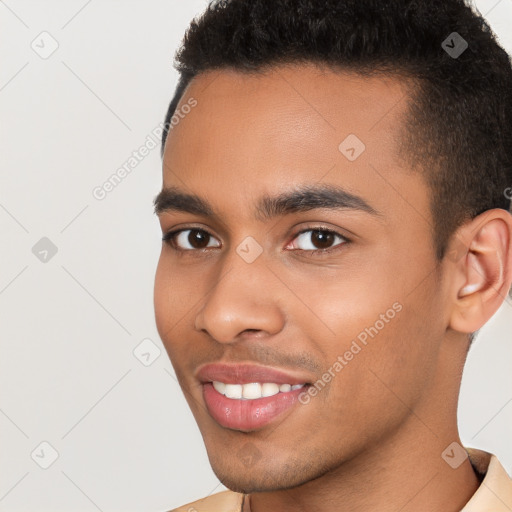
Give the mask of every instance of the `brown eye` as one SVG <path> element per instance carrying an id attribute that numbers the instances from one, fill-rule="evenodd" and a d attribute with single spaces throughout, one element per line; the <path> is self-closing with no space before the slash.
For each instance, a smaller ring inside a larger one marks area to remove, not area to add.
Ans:
<path id="1" fill-rule="evenodd" d="M 349 241 L 344 237 L 335 231 L 324 229 L 308 229 L 299 233 L 294 240 L 298 241 L 294 244 L 299 246 L 294 249 L 311 252 L 320 251 L 326 251 L 343 244 Z M 338 238 L 339 243 L 335 243 Z"/>
<path id="2" fill-rule="evenodd" d="M 200 250 L 212 246 L 209 242 L 214 239 L 206 230 L 190 228 L 192 229 L 184 229 L 166 234 L 163 238 L 163 240 L 175 246 L 179 250 Z M 213 247 L 217 247 L 219 246 L 214 244 Z"/>
<path id="3" fill-rule="evenodd" d="M 199 230 L 188 230 L 189 232 L 188 236 L 186 236 L 187 243 L 188 243 L 195 249 L 200 249 L 204 248 L 208 246 L 208 241 L 210 237 L 206 232 Z"/>
<path id="4" fill-rule="evenodd" d="M 332 233 L 323 231 L 315 230 L 311 232 L 311 239 L 312 243 L 316 248 L 323 249 L 329 248 L 335 239 L 335 235 Z"/>

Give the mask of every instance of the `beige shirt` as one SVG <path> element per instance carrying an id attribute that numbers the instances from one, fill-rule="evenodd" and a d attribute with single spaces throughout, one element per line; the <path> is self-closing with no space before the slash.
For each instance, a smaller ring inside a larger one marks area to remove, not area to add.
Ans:
<path id="1" fill-rule="evenodd" d="M 512 480 L 495 455 L 478 449 L 465 447 L 471 463 L 475 470 L 483 479 L 478 489 L 460 512 L 510 512 L 512 508 Z M 246 495 L 229 491 L 225 491 L 207 497 L 175 509 L 169 512 L 250 512 L 249 503 L 244 503 L 247 499 Z"/>

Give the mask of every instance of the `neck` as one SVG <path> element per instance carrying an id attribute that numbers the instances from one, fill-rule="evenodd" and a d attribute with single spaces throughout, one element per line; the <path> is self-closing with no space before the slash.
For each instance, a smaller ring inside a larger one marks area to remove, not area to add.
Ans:
<path id="1" fill-rule="evenodd" d="M 445 451 L 447 459 L 455 460 L 461 452 L 445 450 L 454 441 L 462 445 L 458 435 L 445 435 L 436 437 L 412 415 L 410 422 L 420 424 L 419 432 L 408 438 L 392 439 L 373 447 L 353 460 L 344 463 L 335 470 L 321 477 L 295 488 L 268 493 L 256 493 L 249 496 L 249 507 L 243 512 L 264 512 L 270 510 L 279 510 L 283 512 L 295 512 L 300 504 L 299 509 L 323 512 L 366 512 L 373 509 L 382 512 L 429 512 L 433 510 L 441 510 L 445 512 L 459 512 L 476 491 L 480 483 L 467 457 L 455 470 L 440 456 Z"/>
<path id="2" fill-rule="evenodd" d="M 264 512 L 270 510 L 289 512 L 299 510 L 314 510 L 320 512 L 366 512 L 373 509 L 382 512 L 429 512 L 433 510 L 447 512 L 459 512 L 478 489 L 480 482 L 460 441 L 457 426 L 457 384 L 444 381 L 448 370 L 440 364 L 426 401 L 420 404 L 396 430 L 385 438 L 380 438 L 349 460 L 344 461 L 335 469 L 314 480 L 308 481 L 298 487 L 271 492 L 253 493 L 246 501 L 244 512 Z M 451 359 L 444 349 L 440 355 L 446 361 Z M 455 442 L 453 451 L 447 448 Z"/>

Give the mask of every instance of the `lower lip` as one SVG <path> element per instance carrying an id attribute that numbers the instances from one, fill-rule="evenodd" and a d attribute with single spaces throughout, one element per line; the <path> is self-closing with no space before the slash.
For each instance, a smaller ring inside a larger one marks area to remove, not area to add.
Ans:
<path id="1" fill-rule="evenodd" d="M 214 389 L 213 384 L 210 382 L 203 384 L 203 396 L 208 410 L 211 416 L 222 426 L 227 428 L 246 431 L 257 430 L 267 425 L 295 405 L 299 403 L 298 398 L 299 394 L 305 390 L 307 386 L 288 392 L 280 392 L 275 395 L 258 399 L 245 400 L 228 398 Z"/>

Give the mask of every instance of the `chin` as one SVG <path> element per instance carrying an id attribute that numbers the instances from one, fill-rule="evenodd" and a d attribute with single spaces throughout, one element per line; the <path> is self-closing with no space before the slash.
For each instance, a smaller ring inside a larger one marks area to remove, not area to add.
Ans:
<path id="1" fill-rule="evenodd" d="M 214 472 L 221 483 L 229 489 L 235 492 L 249 494 L 259 492 L 271 492 L 279 490 L 290 489 L 300 485 L 304 482 L 300 482 L 293 484 L 276 480 L 272 475 L 264 474 L 259 473 L 255 474 L 249 471 L 247 474 L 241 475 L 239 471 L 238 474 L 232 474 L 217 472 L 214 468 Z"/>
<path id="2" fill-rule="evenodd" d="M 248 462 L 244 465 L 234 453 L 231 457 L 226 457 L 226 453 L 219 453 L 218 458 L 210 457 L 210 463 L 215 474 L 224 486 L 233 491 L 241 493 L 269 492 L 294 488 L 318 477 L 322 473 L 309 475 L 304 468 L 293 467 L 285 462 L 281 463 L 269 457 L 266 461 L 264 457 L 253 463 Z"/>

